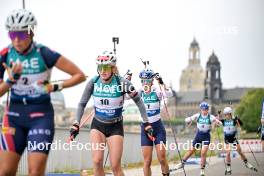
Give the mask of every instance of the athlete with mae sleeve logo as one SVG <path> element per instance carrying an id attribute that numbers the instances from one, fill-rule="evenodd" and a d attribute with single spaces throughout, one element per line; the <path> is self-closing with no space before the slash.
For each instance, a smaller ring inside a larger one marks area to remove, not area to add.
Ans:
<path id="1" fill-rule="evenodd" d="M 0 139 L 0 175 L 16 175 L 16 173 L 19 161 L 26 147 L 28 151 L 28 161 L 29 175 L 44 175 L 47 160 L 51 144 L 53 140 L 54 132 L 54 113 L 50 98 L 50 92 L 59 91 L 64 88 L 71 87 L 85 80 L 85 76 L 79 68 L 59 53 L 52 51 L 47 47 L 37 44 L 33 40 L 34 34 L 32 31 L 28 32 L 28 27 L 37 25 L 36 19 L 32 12 L 24 10 L 15 10 L 10 13 L 6 21 L 6 27 L 11 43 L 8 47 L 3 49 L 0 53 L 0 96 L 2 96 L 11 89 L 10 104 L 6 109 L 2 124 L 2 129 Z M 71 75 L 71 78 L 59 83 L 49 83 L 53 66 Z M 4 73 L 8 73 L 8 79 L 4 80 Z M 45 148 L 39 147 L 40 144 L 44 144 Z"/>

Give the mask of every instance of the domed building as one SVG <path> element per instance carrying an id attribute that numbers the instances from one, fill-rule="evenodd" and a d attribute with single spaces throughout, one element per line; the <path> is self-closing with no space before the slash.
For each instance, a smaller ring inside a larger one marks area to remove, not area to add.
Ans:
<path id="1" fill-rule="evenodd" d="M 203 68 L 200 64 L 200 51 L 199 47 L 198 42 L 194 39 L 190 46 L 189 51 L 189 65 L 182 72 L 180 83 L 180 91 L 176 95 L 176 117 L 186 117 L 195 113 L 199 112 L 199 103 L 205 100 L 212 105 L 211 113 L 215 114 L 219 109 L 223 109 L 223 107 L 232 105 L 233 107 L 237 106 L 240 101 L 242 96 L 248 91 L 253 88 L 247 88 L 237 87 L 229 89 L 223 89 L 221 77 L 221 65 L 219 60 L 217 56 L 214 51 L 210 55 L 206 64 L 206 71 L 204 72 Z"/>
<path id="2" fill-rule="evenodd" d="M 70 114 L 72 114 L 69 109 L 66 109 L 64 96 L 62 92 L 52 92 L 51 95 L 51 102 L 52 102 L 55 114 L 55 125 L 58 126 L 68 126 L 72 123 L 73 119 L 73 116 Z"/>
<path id="3" fill-rule="evenodd" d="M 205 73 L 203 68 L 200 64 L 200 50 L 199 45 L 195 38 L 194 38 L 189 48 L 189 61 L 188 65 L 182 72 L 180 79 L 180 92 L 195 91 L 199 91 L 204 90 L 204 83 Z"/>
<path id="4" fill-rule="evenodd" d="M 62 92 L 52 92 L 51 95 L 51 101 L 53 105 L 54 109 L 65 109 L 65 103 L 64 94 L 63 96 Z"/>

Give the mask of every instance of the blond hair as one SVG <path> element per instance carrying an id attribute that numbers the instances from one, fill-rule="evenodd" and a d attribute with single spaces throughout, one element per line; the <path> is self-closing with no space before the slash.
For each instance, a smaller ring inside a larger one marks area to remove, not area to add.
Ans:
<path id="1" fill-rule="evenodd" d="M 114 75 L 119 76 L 119 72 L 117 66 L 115 65 L 113 66 L 112 67 L 112 71 Z"/>

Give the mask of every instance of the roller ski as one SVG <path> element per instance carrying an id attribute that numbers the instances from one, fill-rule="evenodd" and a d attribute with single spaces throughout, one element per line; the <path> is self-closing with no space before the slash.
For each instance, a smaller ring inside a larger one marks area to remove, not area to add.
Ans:
<path id="1" fill-rule="evenodd" d="M 176 164 L 175 168 L 169 170 L 169 172 L 173 172 L 177 170 L 182 169 L 184 167 L 184 163 L 178 163 L 180 164 Z"/>
<path id="2" fill-rule="evenodd" d="M 205 173 L 204 169 L 201 169 L 200 174 L 200 176 L 205 176 Z"/>
<path id="3" fill-rule="evenodd" d="M 232 173 L 231 166 L 227 166 L 225 171 L 225 175 L 231 175 Z"/>
<path id="4" fill-rule="evenodd" d="M 175 168 L 177 170 L 183 168 L 184 164 L 182 163 L 180 163 L 176 165 Z"/>
<path id="5" fill-rule="evenodd" d="M 245 165 L 245 167 L 256 172 L 258 172 L 257 168 L 256 168 L 251 164 L 248 162 L 246 162 Z"/>

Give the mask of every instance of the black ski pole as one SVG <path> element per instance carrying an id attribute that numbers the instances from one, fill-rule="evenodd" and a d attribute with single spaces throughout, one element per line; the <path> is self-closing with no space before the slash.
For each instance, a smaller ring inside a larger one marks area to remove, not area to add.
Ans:
<path id="1" fill-rule="evenodd" d="M 164 104 L 168 119 L 169 119 L 169 125 L 172 131 L 173 136 L 176 146 L 179 157 L 180 160 L 183 166 L 182 168 L 185 176 L 186 176 L 186 172 L 185 170 L 183 161 L 178 147 L 179 146 L 176 138 L 176 135 L 170 120 L 170 114 L 169 114 L 167 105 L 165 101 L 165 99 L 163 94 L 162 92 L 162 96 Z M 161 85 L 159 84 L 160 91 L 162 91 Z M 171 172 L 174 170 L 172 169 L 169 171 Z"/>
<path id="2" fill-rule="evenodd" d="M 216 131 L 217 129 L 217 134 L 219 143 L 221 143 L 221 140 L 218 127 L 215 128 L 217 128 Z M 225 162 L 225 157 L 223 158 L 225 169 L 226 170 L 227 170 L 226 161 Z M 220 116 L 221 112 L 219 109 L 218 114 L 219 118 Z M 221 156 L 220 155 L 220 157 L 221 157 Z"/>
<path id="3" fill-rule="evenodd" d="M 22 0 L 22 8 L 25 9 L 25 0 Z"/>
<path id="4" fill-rule="evenodd" d="M 113 50 L 116 55 L 116 45 L 119 44 L 119 37 L 112 37 L 112 41 L 114 45 L 114 49 Z M 105 168 L 109 155 L 109 151 L 108 149 L 107 154 L 104 164 L 104 168 Z M 126 74 L 127 74 L 127 73 L 126 72 Z"/>

